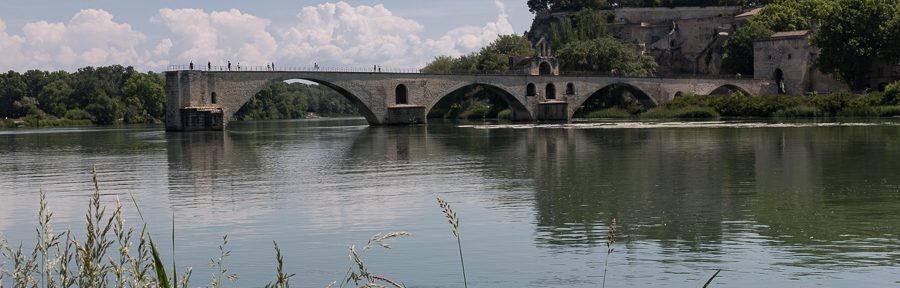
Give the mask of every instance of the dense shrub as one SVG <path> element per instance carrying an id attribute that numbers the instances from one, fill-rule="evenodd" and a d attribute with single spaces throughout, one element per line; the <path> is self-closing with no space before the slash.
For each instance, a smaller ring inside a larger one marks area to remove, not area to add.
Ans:
<path id="1" fill-rule="evenodd" d="M 620 108 L 610 108 L 591 112 L 586 115 L 586 118 L 629 118 L 633 115 L 628 111 L 624 109 Z"/>
<path id="2" fill-rule="evenodd" d="M 720 114 L 710 107 L 699 107 L 694 106 L 690 107 L 673 108 L 663 107 L 653 109 L 639 115 L 644 118 L 669 118 L 692 119 L 703 119 L 716 118 L 720 117 Z"/>
<path id="3" fill-rule="evenodd" d="M 825 116 L 822 111 L 815 107 L 807 106 L 795 106 L 797 107 L 792 107 L 781 109 L 772 114 L 774 117 L 795 118 L 808 118 Z"/>

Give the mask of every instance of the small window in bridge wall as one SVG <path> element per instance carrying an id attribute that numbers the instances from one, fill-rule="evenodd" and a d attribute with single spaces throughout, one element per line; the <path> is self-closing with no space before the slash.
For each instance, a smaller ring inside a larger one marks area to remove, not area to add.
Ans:
<path id="1" fill-rule="evenodd" d="M 568 83 L 566 87 L 566 95 L 574 95 L 575 93 L 575 88 L 573 83 Z"/>
<path id="2" fill-rule="evenodd" d="M 396 103 L 397 104 L 408 104 L 408 91 L 406 86 L 402 84 L 401 84 L 396 87 L 395 95 Z"/>
<path id="3" fill-rule="evenodd" d="M 527 86 L 526 92 L 526 96 L 536 96 L 536 89 L 535 84 L 531 83 L 530 82 Z"/>
<path id="4" fill-rule="evenodd" d="M 553 83 L 549 83 L 546 87 L 546 99 L 556 99 L 556 89 L 554 84 Z"/>
<path id="5" fill-rule="evenodd" d="M 212 92 L 211 95 L 211 103 L 213 104 L 217 104 L 217 94 L 216 92 Z"/>

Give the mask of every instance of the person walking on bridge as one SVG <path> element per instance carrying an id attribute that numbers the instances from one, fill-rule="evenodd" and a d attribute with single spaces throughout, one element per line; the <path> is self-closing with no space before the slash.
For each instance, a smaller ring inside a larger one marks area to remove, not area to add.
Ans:
<path id="1" fill-rule="evenodd" d="M 206 71 L 211 71 L 211 61 L 208 61 L 208 70 Z"/>
<path id="2" fill-rule="evenodd" d="M 231 71 L 231 62 L 229 61 L 228 60 L 227 65 L 228 71 Z"/>
<path id="3" fill-rule="evenodd" d="M 189 70 L 194 70 L 194 65 L 192 61 L 189 63 Z"/>

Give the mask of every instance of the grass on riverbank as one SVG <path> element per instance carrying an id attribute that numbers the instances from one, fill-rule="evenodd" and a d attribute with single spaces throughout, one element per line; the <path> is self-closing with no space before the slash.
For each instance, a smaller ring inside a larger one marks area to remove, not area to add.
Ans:
<path id="1" fill-rule="evenodd" d="M 717 96 L 695 95 L 688 95 L 677 98 L 656 108 L 634 114 L 628 114 L 624 109 L 612 108 L 587 113 L 586 118 L 624 118 L 638 116 L 642 118 L 691 118 L 746 117 L 812 118 L 817 117 L 896 117 L 900 116 L 900 81 L 887 86 L 886 92 L 875 92 L 862 95 L 844 91 L 825 94 L 815 94 L 803 96 L 776 95 L 758 96 L 749 96 L 739 93 Z"/>
<path id="2" fill-rule="evenodd" d="M 74 120 L 62 118 L 60 119 L 39 119 L 32 117 L 25 117 L 27 118 L 15 119 L 6 119 L 0 120 L 0 128 L 47 128 L 70 127 L 90 126 L 94 124 L 89 120 Z"/>

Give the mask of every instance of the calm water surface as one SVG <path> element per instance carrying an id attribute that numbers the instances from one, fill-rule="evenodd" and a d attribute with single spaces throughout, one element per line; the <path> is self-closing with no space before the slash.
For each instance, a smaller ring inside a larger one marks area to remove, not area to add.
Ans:
<path id="1" fill-rule="evenodd" d="M 217 257 L 222 235 L 229 235 L 231 255 L 225 262 L 239 277 L 237 287 L 258 287 L 275 279 L 273 240 L 277 240 L 285 253 L 286 270 L 297 273 L 292 282 L 301 287 L 322 287 L 346 275 L 349 245 L 363 245 L 373 233 L 403 230 L 413 235 L 393 241 L 392 250 L 372 249 L 363 255 L 369 270 L 415 287 L 462 287 L 455 240 L 434 199 L 438 195 L 448 200 L 461 219 L 462 241 L 470 287 L 599 287 L 607 253 L 606 234 L 610 220 L 616 217 L 620 231 L 608 264 L 608 287 L 699 287 L 717 268 L 723 271 L 715 281 L 716 287 L 900 287 L 900 126 L 897 121 L 835 124 L 782 124 L 753 121 L 687 123 L 648 123 L 620 122 L 558 126 L 516 126 L 432 124 L 426 127 L 368 127 L 362 119 L 326 120 L 234 123 L 229 132 L 166 133 L 159 127 L 0 130 L 0 233 L 12 243 L 33 244 L 39 189 L 48 193 L 56 230 L 83 230 L 83 218 L 92 188 L 90 166 L 97 166 L 104 201 L 112 205 L 117 195 L 127 202 L 133 193 L 156 239 L 170 239 L 174 217 L 177 266 L 194 266 L 193 286 L 209 285 L 209 258 Z M 126 205 L 127 221 L 137 227 L 141 223 L 132 205 Z M 171 259 L 172 240 L 162 243 L 165 259 Z"/>

